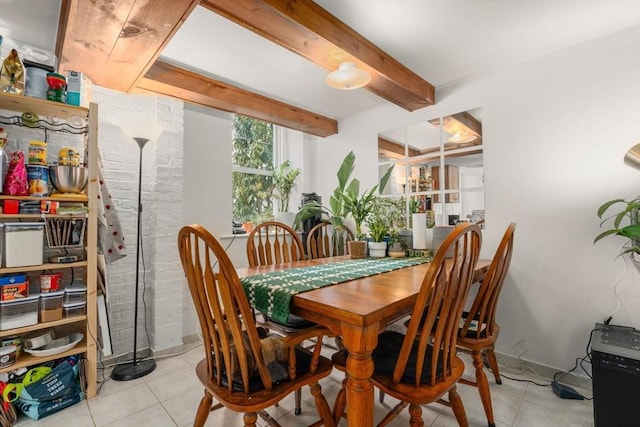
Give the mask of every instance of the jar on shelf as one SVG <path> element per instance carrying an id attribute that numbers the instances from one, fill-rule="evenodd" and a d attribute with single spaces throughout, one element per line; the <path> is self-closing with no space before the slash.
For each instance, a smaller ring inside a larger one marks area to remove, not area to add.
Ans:
<path id="1" fill-rule="evenodd" d="M 62 166 L 80 166 L 80 153 L 76 149 L 68 147 L 64 147 L 59 151 L 58 160 L 58 164 Z"/>
<path id="2" fill-rule="evenodd" d="M 47 166 L 47 146 L 46 142 L 34 140 L 29 142 L 28 159 L 28 165 L 36 165 Z"/>

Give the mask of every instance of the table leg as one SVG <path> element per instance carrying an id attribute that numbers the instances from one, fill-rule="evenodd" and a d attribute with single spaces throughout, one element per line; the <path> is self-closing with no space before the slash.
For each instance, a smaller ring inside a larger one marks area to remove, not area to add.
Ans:
<path id="1" fill-rule="evenodd" d="M 362 328 L 351 325 L 342 324 L 342 331 L 343 342 L 349 353 L 346 366 L 348 378 L 346 387 L 348 423 L 350 427 L 373 427 L 374 401 L 374 391 L 371 379 L 374 370 L 374 366 L 371 354 L 377 343 L 377 338 L 380 326 L 377 324 Z"/>

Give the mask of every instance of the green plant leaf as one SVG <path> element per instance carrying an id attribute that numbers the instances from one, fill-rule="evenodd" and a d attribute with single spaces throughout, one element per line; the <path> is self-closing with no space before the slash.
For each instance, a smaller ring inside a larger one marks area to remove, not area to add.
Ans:
<path id="1" fill-rule="evenodd" d="M 619 256 L 629 253 L 635 253 L 640 254 L 640 247 L 636 246 L 631 246 L 633 247 L 628 247 L 623 249 L 620 253 Z"/>
<path id="2" fill-rule="evenodd" d="M 622 228 L 622 229 L 618 230 L 618 234 L 627 237 L 631 239 L 640 239 L 640 224 L 634 224 Z"/>
<path id="3" fill-rule="evenodd" d="M 615 199 L 607 202 L 598 208 L 597 214 L 599 218 L 602 218 L 602 215 L 613 205 L 620 202 L 624 202 L 626 200 L 622 199 Z"/>
<path id="4" fill-rule="evenodd" d="M 611 230 L 606 230 L 606 231 L 600 234 L 594 239 L 594 243 L 598 242 L 600 240 L 605 237 L 610 235 L 617 234 L 618 230 L 616 229 L 609 229 Z"/>
<path id="5" fill-rule="evenodd" d="M 341 165 L 338 170 L 337 174 L 338 180 L 338 187 L 341 191 L 345 188 L 350 177 L 354 169 L 355 165 L 355 154 L 351 150 L 344 159 Z"/>
<path id="6" fill-rule="evenodd" d="M 378 186 L 379 192 L 379 194 L 382 194 L 391 176 L 391 174 L 394 168 L 395 164 L 392 164 L 387 170 L 383 176 L 380 180 L 379 187 Z"/>

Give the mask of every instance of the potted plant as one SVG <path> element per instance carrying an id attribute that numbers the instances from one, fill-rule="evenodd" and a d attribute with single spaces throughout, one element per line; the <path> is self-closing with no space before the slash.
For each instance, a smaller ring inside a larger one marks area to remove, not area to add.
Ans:
<path id="1" fill-rule="evenodd" d="M 383 217 L 379 215 L 374 215 L 368 224 L 369 226 L 369 230 L 372 240 L 369 244 L 369 253 L 371 257 L 386 257 L 387 242 L 384 239 L 389 229 L 387 223 Z"/>
<path id="2" fill-rule="evenodd" d="M 344 193 L 345 207 L 350 214 L 354 221 L 356 229 L 356 241 L 348 242 L 350 254 L 355 258 L 363 256 L 366 251 L 365 235 L 362 231 L 362 225 L 373 212 L 379 209 L 380 200 L 384 200 L 375 195 L 377 190 L 379 194 L 383 190 L 390 178 L 393 168 L 393 164 L 387 170 L 380 180 L 380 182 L 367 191 L 360 194 L 360 181 L 354 178 Z"/>
<path id="3" fill-rule="evenodd" d="M 344 241 L 345 219 L 348 213 L 346 209 L 343 195 L 348 184 L 349 179 L 354 168 L 355 158 L 355 154 L 351 151 L 343 160 L 337 172 L 338 185 L 334 190 L 329 200 L 329 206 L 326 206 L 316 201 L 311 201 L 303 205 L 296 214 L 294 220 L 294 229 L 298 228 L 302 222 L 312 217 L 325 215 L 333 227 L 333 236 L 332 243 L 335 249 L 334 253 L 340 254 L 344 254 Z"/>
<path id="4" fill-rule="evenodd" d="M 329 200 L 329 206 L 325 206 L 317 202 L 313 201 L 303 205 L 297 213 L 294 220 L 294 227 L 298 227 L 304 220 L 317 215 L 326 215 L 333 226 L 335 239 L 333 244 L 339 249 L 344 248 L 343 233 L 346 227 L 345 222 L 349 214 L 353 217 L 356 228 L 356 235 L 359 240 L 364 237 L 361 226 L 372 209 L 376 191 L 381 191 L 386 185 L 390 177 L 393 166 L 390 167 L 377 185 L 360 195 L 360 181 L 356 178 L 350 179 L 355 166 L 355 154 L 351 150 L 343 160 L 337 172 L 338 185 L 334 190 Z"/>
<path id="5" fill-rule="evenodd" d="M 388 253 L 390 257 L 394 257 L 398 258 L 406 256 L 406 251 L 408 247 L 404 237 L 399 234 L 398 230 L 392 229 L 389 233 L 390 238 L 388 244 Z"/>
<path id="6" fill-rule="evenodd" d="M 273 175 L 272 194 L 272 198 L 278 200 L 278 210 L 276 216 L 276 220 L 284 223 L 290 226 L 294 224 L 295 212 L 289 212 L 289 203 L 292 190 L 295 185 L 296 180 L 301 171 L 299 168 L 290 168 L 290 161 L 286 160 L 275 169 Z"/>
<path id="7" fill-rule="evenodd" d="M 629 244 L 624 245 L 621 249 L 620 255 L 628 254 L 632 254 L 636 260 L 640 258 L 640 225 L 639 221 L 640 205 L 640 195 L 632 200 L 618 199 L 611 200 L 600 206 L 597 212 L 598 217 L 602 219 L 605 214 L 614 206 L 620 206 L 619 210 L 613 214 L 604 218 L 600 225 L 602 227 L 606 222 L 613 221 L 613 227 L 606 230 L 599 234 L 594 240 L 594 244 L 606 236 L 613 235 L 622 236 L 629 239 Z M 623 220 L 625 223 L 628 219 L 628 224 L 623 226 Z"/>

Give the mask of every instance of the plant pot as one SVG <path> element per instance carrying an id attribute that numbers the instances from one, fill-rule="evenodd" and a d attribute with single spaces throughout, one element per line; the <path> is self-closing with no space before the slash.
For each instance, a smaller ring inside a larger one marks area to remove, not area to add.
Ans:
<path id="1" fill-rule="evenodd" d="M 381 258 L 386 256 L 386 252 L 387 242 L 369 242 L 369 255 L 372 257 L 377 257 Z"/>
<path id="2" fill-rule="evenodd" d="M 350 258 L 354 259 L 365 258 L 366 248 L 367 241 L 347 241 L 348 246 Z"/>
<path id="3" fill-rule="evenodd" d="M 426 249 L 434 249 L 434 245 L 433 240 L 434 240 L 433 233 L 434 228 L 426 228 L 425 234 L 426 236 Z"/>
<path id="4" fill-rule="evenodd" d="M 410 229 L 400 229 L 402 230 L 398 230 L 398 235 L 404 239 L 406 244 L 405 247 L 408 248 L 413 248 L 413 231 Z"/>
<path id="5" fill-rule="evenodd" d="M 406 256 L 406 252 L 403 248 L 403 247 L 402 243 L 398 242 L 394 243 L 388 247 L 388 255 L 391 257 L 396 258 L 400 258 Z"/>
<path id="6" fill-rule="evenodd" d="M 293 224 L 295 219 L 296 212 L 279 212 L 275 214 L 275 220 L 277 221 L 285 224 L 292 228 L 293 228 Z"/>

